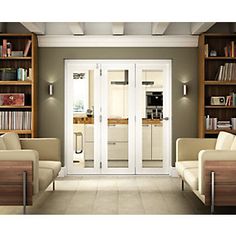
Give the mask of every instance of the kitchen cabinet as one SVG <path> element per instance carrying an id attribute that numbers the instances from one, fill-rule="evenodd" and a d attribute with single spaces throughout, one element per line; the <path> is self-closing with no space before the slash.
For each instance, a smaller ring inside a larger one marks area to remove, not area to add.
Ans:
<path id="1" fill-rule="evenodd" d="M 84 159 L 87 160 L 94 160 L 94 125 L 92 124 L 85 124 L 84 127 Z"/>
<path id="2" fill-rule="evenodd" d="M 151 131 L 152 125 L 150 124 L 143 124 L 142 127 L 142 154 L 143 160 L 151 160 L 151 151 L 152 147 L 151 136 L 152 138 L 151 134 Z"/>
<path id="3" fill-rule="evenodd" d="M 108 126 L 108 160 L 128 160 L 128 126 L 127 124 L 123 125 L 117 124 L 113 124 Z"/>
<path id="4" fill-rule="evenodd" d="M 163 158 L 163 128 L 162 124 L 154 124 L 156 125 L 152 125 L 152 160 L 162 160 Z"/>

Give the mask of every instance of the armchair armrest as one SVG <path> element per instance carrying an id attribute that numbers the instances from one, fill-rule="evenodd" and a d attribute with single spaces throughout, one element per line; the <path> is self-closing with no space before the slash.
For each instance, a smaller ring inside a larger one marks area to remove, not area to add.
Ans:
<path id="1" fill-rule="evenodd" d="M 199 160 L 198 167 L 198 186 L 200 194 L 205 194 L 205 178 L 204 167 L 205 161 L 231 161 L 236 160 L 236 150 L 203 150 L 199 152 L 198 159 Z"/>
<path id="2" fill-rule="evenodd" d="M 33 193 L 36 194 L 39 192 L 39 161 L 38 152 L 33 150 L 0 150 L 0 162 L 1 160 L 8 161 L 32 161 L 33 163 Z"/>
<path id="3" fill-rule="evenodd" d="M 62 161 L 61 160 L 61 151 L 60 140 L 56 138 L 22 138 L 20 140 L 22 148 L 23 149 L 29 149 L 38 151 L 39 155 L 39 160 Z"/>
<path id="4" fill-rule="evenodd" d="M 216 139 L 196 138 L 178 138 L 176 142 L 176 161 L 196 160 L 198 159 L 198 153 L 202 150 L 211 149 L 215 149 Z"/>

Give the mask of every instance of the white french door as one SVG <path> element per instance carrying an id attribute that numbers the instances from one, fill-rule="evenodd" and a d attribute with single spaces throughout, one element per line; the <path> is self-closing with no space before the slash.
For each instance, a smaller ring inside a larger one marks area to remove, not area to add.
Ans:
<path id="1" fill-rule="evenodd" d="M 171 61 L 167 60 L 161 60 L 163 61 L 149 62 L 145 62 L 136 64 L 136 95 L 135 97 L 136 103 L 136 174 L 169 174 L 171 155 Z"/>
<path id="2" fill-rule="evenodd" d="M 101 65 L 102 75 L 102 84 L 101 89 L 102 95 L 101 99 L 102 111 L 102 124 L 101 128 L 102 152 L 102 173 L 107 174 L 135 174 L 135 105 L 135 66 L 133 63 L 123 62 L 114 62 L 112 63 L 104 63 Z"/>
<path id="3" fill-rule="evenodd" d="M 119 61 L 114 60 L 106 61 L 95 61 L 65 60 L 65 147 L 66 167 L 68 174 L 169 174 L 171 151 L 171 61 L 167 60 L 147 61 L 129 61 L 125 60 Z M 161 99 L 161 103 L 155 100 L 155 97 Z"/>

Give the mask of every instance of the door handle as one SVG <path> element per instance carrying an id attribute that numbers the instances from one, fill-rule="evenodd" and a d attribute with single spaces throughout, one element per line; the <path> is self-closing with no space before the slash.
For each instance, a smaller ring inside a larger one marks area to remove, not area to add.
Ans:
<path id="1" fill-rule="evenodd" d="M 169 119 L 169 117 L 164 117 L 163 120 L 168 121 Z"/>
<path id="2" fill-rule="evenodd" d="M 76 132 L 74 133 L 75 135 L 75 143 L 76 141 L 75 146 L 75 153 L 78 154 L 82 153 L 83 151 L 83 134 L 80 132 Z M 81 148 L 82 149 L 78 150 L 78 142 L 77 144 L 78 140 L 78 136 L 82 137 L 81 138 Z"/>

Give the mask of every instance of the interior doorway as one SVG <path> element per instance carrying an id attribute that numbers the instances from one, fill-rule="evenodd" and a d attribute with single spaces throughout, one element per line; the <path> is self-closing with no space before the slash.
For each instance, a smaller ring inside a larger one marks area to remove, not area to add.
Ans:
<path id="1" fill-rule="evenodd" d="M 68 174 L 169 174 L 171 155 L 171 60 L 139 61 L 140 60 L 131 61 L 123 60 L 97 61 L 65 60 L 65 148 L 66 166 Z"/>

